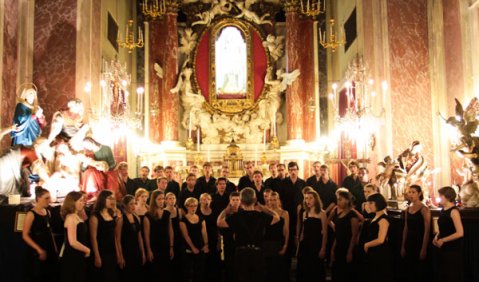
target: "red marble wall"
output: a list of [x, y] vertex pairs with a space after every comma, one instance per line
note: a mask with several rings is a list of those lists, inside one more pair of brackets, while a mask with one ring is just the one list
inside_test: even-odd
[[410, 146], [413, 140], [419, 140], [423, 145], [423, 152], [429, 164], [433, 163], [432, 157], [433, 143], [431, 96], [429, 67], [428, 34], [427, 0], [396, 0], [387, 2], [390, 60], [390, 88], [389, 95], [391, 95], [393, 140], [394, 156]]
[[33, 75], [33, 81], [38, 87], [38, 94], [40, 106], [43, 107], [47, 120], [50, 123], [53, 113], [59, 109], [65, 107], [68, 100], [76, 97], [75, 89], [76, 57], [77, 2], [76, 0], [35, 0], [34, 34]]
[[[17, 55], [18, 47], [18, 20], [19, 14], [18, 5], [18, 1], [14, 0], [1, 0], [0, 5], [4, 5], [4, 29], [2, 34], [4, 42], [2, 58], [3, 78], [2, 76], [3, 89], [0, 113], [2, 115], [0, 128], [4, 128], [11, 125], [16, 102], [16, 91], [17, 69], [18, 59]], [[10, 138], [6, 137], [1, 140], [0, 149], [8, 148], [11, 142]]]

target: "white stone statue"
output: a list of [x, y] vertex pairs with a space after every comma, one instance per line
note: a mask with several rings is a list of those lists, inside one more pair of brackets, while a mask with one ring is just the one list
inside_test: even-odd
[[272, 22], [269, 20], [265, 20], [265, 18], [269, 17], [269, 13], [265, 13], [264, 15], [260, 17], [253, 11], [249, 10], [247, 6], [245, 6], [245, 3], [239, 2], [235, 3], [239, 10], [241, 11], [239, 15], [236, 16], [236, 18], [240, 18], [243, 17], [247, 20], [251, 21], [259, 25], [267, 24], [272, 25]]
[[163, 77], [163, 70], [161, 66], [158, 63], [154, 63], [154, 67], [155, 73], [161, 80]]
[[216, 16], [221, 15], [227, 14], [232, 8], [232, 4], [227, 1], [229, 0], [222, 0], [218, 1], [214, 1], [210, 10], [200, 13], [196, 14], [196, 15], [200, 20], [196, 21], [192, 23], [192, 26], [199, 25], [209, 25]]
[[269, 34], [266, 39], [266, 41], [263, 41], [263, 46], [267, 48], [270, 54], [274, 61], [276, 61], [282, 57], [284, 52], [284, 46], [283, 44], [284, 36], [275, 36], [271, 34]]
[[191, 53], [194, 49], [197, 43], [198, 37], [196, 33], [195, 34], [191, 28], [186, 28], [181, 34], [179, 51], [189, 57]]

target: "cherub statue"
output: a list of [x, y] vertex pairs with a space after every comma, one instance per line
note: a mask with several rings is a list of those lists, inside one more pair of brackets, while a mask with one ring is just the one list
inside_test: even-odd
[[271, 34], [269, 34], [266, 39], [266, 41], [263, 41], [263, 46], [267, 48], [270, 54], [274, 61], [276, 61], [283, 56], [284, 50], [283, 39], [284, 41], [284, 36], [275, 36]]
[[265, 13], [263, 16], [259, 17], [255, 12], [248, 9], [248, 7], [245, 7], [245, 4], [241, 2], [237, 2], [236, 5], [240, 11], [241, 11], [239, 15], [236, 16], [236, 18], [240, 18], [243, 17], [247, 20], [251, 21], [259, 25], [267, 24], [272, 25], [272, 22], [269, 20], [265, 20], [265, 18], [270, 17], [269, 13]]
[[230, 4], [228, 0], [219, 0], [219, 3], [218, 1], [214, 1], [210, 10], [195, 15], [201, 19], [192, 23], [192, 26], [199, 25], [209, 25], [216, 16], [221, 15], [227, 14], [230, 10], [231, 12], [232, 7], [231, 2]]
[[185, 54], [189, 57], [189, 56], [194, 49], [197, 43], [198, 36], [196, 33], [195, 34], [191, 28], [186, 28], [182, 33], [182, 35], [180, 39], [180, 43], [179, 52]]

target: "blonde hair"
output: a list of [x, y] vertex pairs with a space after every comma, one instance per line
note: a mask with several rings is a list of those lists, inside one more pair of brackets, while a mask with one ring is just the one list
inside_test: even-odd
[[184, 205], [185, 207], [189, 207], [190, 205], [195, 204], [197, 205], [198, 204], [198, 200], [197, 199], [193, 197], [190, 197], [186, 199]]
[[199, 199], [202, 200], [204, 198], [210, 198], [208, 199], [212, 200], [212, 198], [210, 194], [206, 193], [203, 193], [201, 194]]
[[65, 219], [68, 214], [72, 214], [76, 212], [76, 208], [75, 206], [76, 202], [82, 198], [84, 193], [76, 191], [73, 191], [68, 193], [61, 207], [60, 213], [62, 218]]
[[135, 197], [135, 201], [138, 201], [139, 197], [141, 197], [143, 194], [147, 194], [148, 196], [149, 193], [146, 189], [142, 188], [140, 188], [136, 190], [134, 197]]

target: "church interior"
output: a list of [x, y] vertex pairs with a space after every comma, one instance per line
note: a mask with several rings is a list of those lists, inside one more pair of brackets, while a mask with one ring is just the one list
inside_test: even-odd
[[[354, 199], [370, 202], [363, 192], [371, 184], [386, 202], [389, 219], [389, 241], [394, 263], [392, 278], [374, 281], [479, 281], [479, 51], [479, 0], [54, 0], [1, 0], [0, 5], [0, 231], [0, 269], [11, 269], [4, 281], [34, 281], [23, 271], [31, 245], [22, 232], [29, 210], [36, 206], [35, 187], [42, 186], [52, 199], [45, 207], [51, 211], [53, 240], [65, 248], [63, 220], [60, 216], [63, 202], [72, 191], [81, 191], [93, 211], [104, 190], [111, 190], [119, 206], [127, 194], [134, 195], [140, 187], [153, 194], [164, 178], [168, 184], [165, 193], [174, 191], [179, 207], [185, 205], [189, 177], [194, 173], [201, 192], [210, 193], [214, 203], [218, 180], [223, 178], [234, 187], [228, 193], [250, 186], [262, 197], [265, 189], [278, 194], [285, 210], [290, 201], [289, 184], [272, 185], [282, 164], [284, 179], [297, 178], [305, 183], [298, 189], [295, 180], [291, 184], [301, 197], [288, 214], [301, 222], [301, 214], [295, 208], [303, 203], [302, 187], [311, 185], [320, 197], [327, 215], [331, 214], [323, 195], [308, 179], [322, 179], [321, 169], [327, 170], [327, 178], [336, 188], [345, 187]], [[408, 280], [399, 269], [411, 261], [403, 262], [400, 255], [407, 232], [405, 225], [418, 203], [430, 210], [430, 236], [427, 278]], [[460, 260], [450, 261], [456, 278], [434, 277], [442, 267], [441, 254], [435, 255], [445, 208], [443, 187], [451, 188], [455, 194], [452, 204], [462, 222]], [[360, 281], [339, 279], [329, 259], [325, 259], [325, 281]], [[412, 186], [418, 186], [422, 199], [416, 203], [410, 196]], [[305, 274], [303, 278], [290, 273], [292, 281], [314, 281]], [[203, 281], [236, 281], [217, 276]], [[302, 260], [291, 254], [289, 260], [298, 260], [298, 274]], [[348, 188], [349, 177], [360, 184]], [[199, 185], [201, 177], [212, 191]], [[241, 188], [243, 177], [250, 184]], [[261, 179], [255, 184], [255, 174], [261, 174]], [[333, 192], [334, 206], [339, 203]]]

